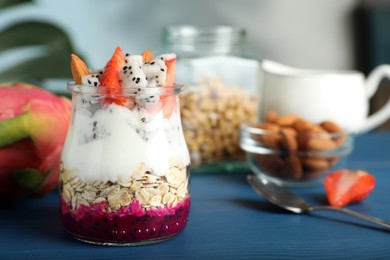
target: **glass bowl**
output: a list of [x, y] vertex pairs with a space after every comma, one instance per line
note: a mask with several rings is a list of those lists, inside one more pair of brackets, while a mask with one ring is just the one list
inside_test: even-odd
[[346, 159], [353, 149], [354, 141], [354, 134], [347, 132], [325, 133], [305, 134], [286, 131], [272, 131], [259, 128], [259, 124], [243, 124], [240, 128], [240, 146], [246, 153], [247, 162], [250, 168], [254, 173], [263, 177], [280, 185], [292, 187], [302, 187], [315, 185], [321, 183], [324, 176], [338, 168], [344, 167]]

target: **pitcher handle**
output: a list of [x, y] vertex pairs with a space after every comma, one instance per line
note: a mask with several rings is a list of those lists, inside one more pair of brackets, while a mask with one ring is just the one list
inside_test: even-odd
[[[380, 65], [373, 70], [368, 76], [366, 82], [366, 95], [368, 101], [371, 97], [375, 94], [380, 83], [383, 78], [386, 78], [390, 79], [390, 65]], [[381, 124], [385, 122], [390, 116], [390, 97], [389, 99], [382, 108], [377, 111], [373, 114], [369, 116], [366, 122], [357, 129], [357, 133], [364, 133], [369, 131], [377, 127]]]

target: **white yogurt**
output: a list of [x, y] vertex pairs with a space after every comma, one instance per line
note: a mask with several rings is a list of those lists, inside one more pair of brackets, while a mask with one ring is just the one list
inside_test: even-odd
[[170, 167], [170, 162], [174, 161], [187, 166], [190, 161], [180, 123], [180, 115], [175, 111], [169, 119], [165, 118], [161, 110], [152, 116], [143, 109], [139, 110], [135, 109], [131, 110], [115, 104], [111, 104], [105, 109], [98, 109], [94, 114], [79, 107], [73, 115], [73, 122], [69, 129], [62, 155], [62, 160], [66, 169], [78, 171], [80, 178], [86, 181], [124, 181], [129, 179], [138, 163], [144, 162], [154, 175], [163, 176]]

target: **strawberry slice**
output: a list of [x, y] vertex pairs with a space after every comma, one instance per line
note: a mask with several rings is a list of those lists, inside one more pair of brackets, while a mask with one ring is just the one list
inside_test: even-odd
[[175, 57], [171, 59], [166, 61], [165, 64], [167, 68], [166, 82], [166, 86], [174, 86], [175, 80], [176, 62], [176, 57]]
[[100, 85], [103, 86], [107, 87], [110, 92], [113, 93], [120, 93], [119, 86], [120, 88], [119, 73], [120, 68], [122, 68], [125, 63], [125, 58], [123, 53], [120, 47], [118, 46], [115, 50], [114, 54], [111, 58], [107, 63], [105, 67], [104, 72], [102, 76], [100, 81]]
[[[173, 90], [168, 88], [169, 89], [165, 89], [167, 94], [168, 95], [162, 96], [161, 95], [161, 100], [163, 104], [163, 113], [165, 117], [169, 118], [175, 109], [176, 107], [176, 96], [168, 92], [172, 91]], [[176, 57], [173, 58], [164, 62], [167, 68], [166, 80], [166, 84], [165, 85], [170, 87], [175, 85], [175, 81], [176, 61]]]
[[375, 179], [372, 175], [367, 172], [360, 170], [342, 169], [334, 172], [330, 174], [326, 177], [324, 181], [324, 185], [329, 203], [331, 205], [337, 207], [343, 207], [351, 203], [356, 203], [361, 201], [365, 199], [373, 190], [375, 186]]
[[111, 59], [107, 63], [105, 67], [104, 72], [100, 81], [100, 86], [106, 87], [106, 93], [108, 97], [103, 101], [103, 104], [107, 104], [114, 103], [124, 106], [130, 103], [135, 103], [127, 98], [121, 96], [122, 92], [121, 89], [119, 73], [120, 69], [124, 66], [125, 62], [125, 57], [123, 53], [121, 48], [118, 46], [115, 51]]

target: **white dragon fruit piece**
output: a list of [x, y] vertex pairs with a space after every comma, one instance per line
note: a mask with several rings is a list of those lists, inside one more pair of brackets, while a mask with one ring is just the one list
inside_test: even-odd
[[100, 83], [98, 74], [92, 74], [88, 75], [82, 76], [82, 83], [83, 85], [92, 86], [96, 87], [99, 86]]
[[125, 58], [125, 62], [128, 66], [131, 63], [137, 63], [142, 65], [143, 59], [141, 55], [131, 55], [127, 53], [126, 52]]
[[121, 85], [125, 87], [143, 88], [147, 86], [148, 82], [147, 82], [145, 74], [142, 67], [142, 56], [138, 55], [127, 55], [126, 53], [126, 65], [122, 68], [120, 73]]
[[166, 73], [167, 69], [164, 61], [160, 59], [155, 59], [150, 62], [144, 62], [143, 68], [148, 84], [148, 86], [152, 87], [164, 85], [166, 81]]
[[92, 74], [96, 74], [100, 82], [102, 76], [104, 72], [104, 69], [94, 69], [96, 70], [92, 70], [91, 73]]
[[165, 62], [166, 61], [176, 58], [176, 54], [172, 53], [167, 53], [169, 54], [162, 54], [158, 56], [155, 57], [156, 60], [161, 60]]

